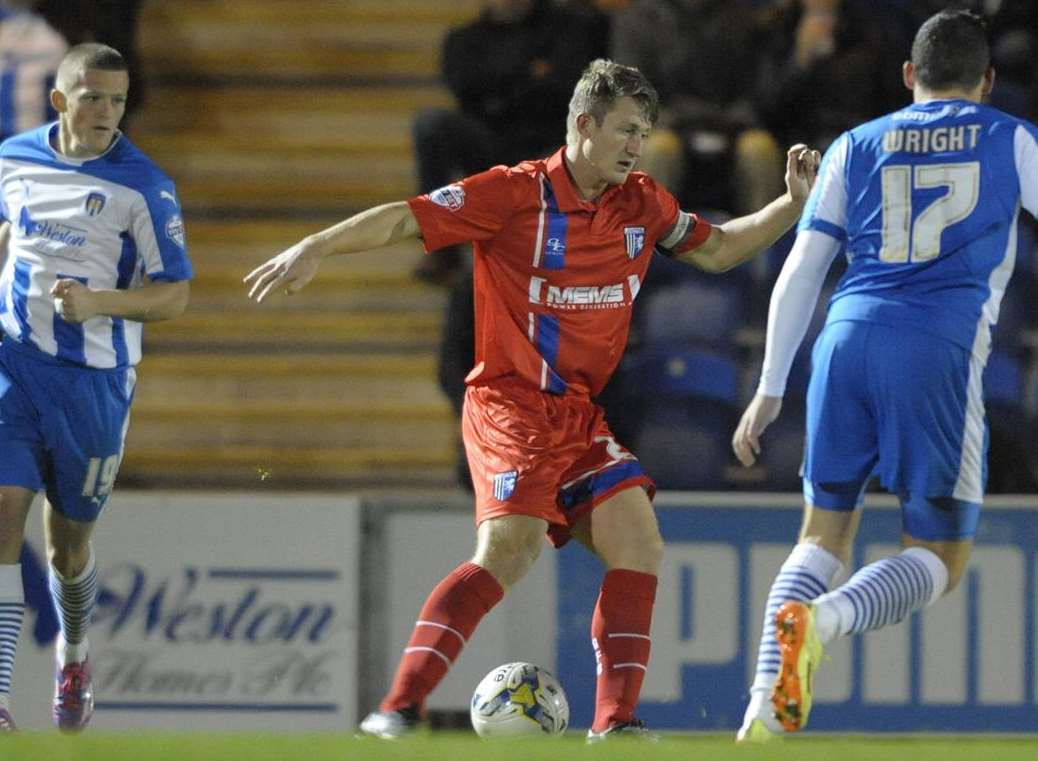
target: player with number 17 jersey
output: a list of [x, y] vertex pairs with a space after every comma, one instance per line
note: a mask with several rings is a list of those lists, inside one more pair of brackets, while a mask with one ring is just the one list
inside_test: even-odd
[[832, 235], [844, 245], [849, 265], [833, 296], [828, 321], [859, 320], [919, 329], [960, 345], [985, 360], [999, 306], [1015, 263], [1017, 212], [1021, 204], [1033, 211], [1038, 203], [1038, 178], [1025, 167], [1033, 163], [1037, 133], [1033, 125], [982, 104], [961, 100], [937, 100], [915, 104], [848, 132], [830, 149], [823, 163], [819, 182], [799, 227]]
[[[1034, 125], [984, 104], [996, 83], [985, 19], [967, 10], [944, 10], [920, 24], [901, 72], [913, 104], [846, 131], [828, 148], [799, 225], [799, 232], [772, 292], [761, 382], [733, 437], [733, 448], [743, 466], [752, 466], [766, 443], [761, 438], [781, 411], [786, 378], [833, 259], [844, 252], [848, 265], [830, 300], [826, 322], [813, 347], [807, 395], [803, 476], [804, 511], [798, 542], [782, 564], [768, 594], [755, 674], [738, 742], [765, 742], [777, 733], [802, 730], [811, 715], [813, 680], [827, 645], [843, 637], [888, 628], [931, 606], [965, 580], [986, 486], [988, 441], [983, 385], [994, 325], [1015, 263], [1019, 209], [1038, 212], [1038, 130]], [[901, 505], [901, 552], [880, 553], [838, 585], [836, 581], [852, 563], [865, 492], [874, 475]], [[911, 674], [894, 674], [891, 678], [917, 687]]]
[[[885, 487], [906, 498], [906, 529], [928, 539], [957, 539], [973, 536], [984, 489], [987, 444], [981, 380], [1001, 302], [1014, 267], [1019, 208], [1038, 213], [1038, 132], [1032, 124], [982, 104], [960, 99], [937, 99], [912, 105], [847, 132], [828, 151], [799, 228], [835, 238], [846, 252], [848, 266], [832, 297], [824, 331], [816, 347], [808, 417], [809, 436], [805, 462], [805, 492], [813, 504], [847, 510], [857, 502], [867, 472], [874, 467]], [[842, 388], [857, 388], [865, 369], [846, 362], [839, 365], [848, 376], [837, 374], [829, 362], [845, 340], [841, 332], [857, 322], [895, 330], [858, 353], [874, 373], [889, 373], [889, 383], [879, 385], [866, 405], [880, 405], [886, 426], [877, 433], [882, 443], [877, 460], [870, 427]], [[919, 409], [930, 409], [933, 420], [927, 425], [909, 424]], [[949, 499], [944, 512], [931, 508], [928, 500], [941, 497]], [[861, 453], [847, 458], [849, 448]]]
[[[620, 360], [626, 344], [633, 305], [646, 274], [654, 247], [673, 255], [696, 247], [709, 236], [710, 224], [681, 210], [672, 195], [643, 173], [634, 172], [623, 184], [611, 186], [593, 203], [579, 197], [560, 150], [547, 159], [494, 168], [408, 202], [419, 223], [427, 251], [468, 240], [474, 243], [475, 366], [466, 381], [469, 385], [464, 432], [477, 495], [485, 491], [487, 510], [477, 516], [477, 522], [505, 511], [545, 515], [546, 506], [582, 504], [584, 509], [636, 481], [652, 487], [634, 457], [613, 440], [598, 408], [586, 401], [601, 391]], [[550, 442], [531, 428], [525, 438], [533, 437], [528, 452], [488, 439], [495, 421], [474, 416], [477, 409], [498, 415], [496, 423], [513, 428], [518, 441], [525, 437], [521, 429], [539, 415], [547, 415], [545, 431], [561, 432], [568, 424], [563, 410], [584, 410], [571, 421], [587, 440], [574, 442], [573, 453], [592, 452], [567, 461], [568, 446], [562, 435]], [[499, 393], [518, 405], [527, 421], [500, 412], [507, 408]], [[537, 459], [535, 449], [549, 445], [556, 457]], [[559, 471], [532, 478], [531, 468]], [[570, 526], [580, 516], [566, 515]], [[582, 478], [593, 470], [596, 479]], [[560, 524], [557, 514], [548, 523]]]

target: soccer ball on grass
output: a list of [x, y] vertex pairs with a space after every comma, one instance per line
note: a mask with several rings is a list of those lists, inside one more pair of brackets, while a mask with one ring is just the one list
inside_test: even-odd
[[529, 736], [560, 735], [567, 729], [569, 722], [569, 706], [561, 684], [551, 673], [533, 664], [522, 662], [515, 662], [502, 665], [492, 670], [481, 680], [473, 695], [470, 711], [471, 722], [477, 734], [483, 738]]

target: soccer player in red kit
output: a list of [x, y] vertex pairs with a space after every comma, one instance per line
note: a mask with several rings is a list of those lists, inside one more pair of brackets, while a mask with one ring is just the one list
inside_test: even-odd
[[297, 292], [313, 278], [324, 256], [370, 250], [409, 238], [421, 237], [428, 251], [464, 241], [473, 242], [476, 334], [475, 365], [468, 378], [462, 431], [475, 489], [477, 547], [474, 555], [439, 583], [422, 608], [389, 693], [359, 727], [366, 733], [385, 738], [403, 737], [418, 724], [426, 698], [439, 683], [482, 618], [529, 569], [539, 555], [545, 532], [557, 547], [574, 535], [602, 559], [607, 568], [590, 631], [598, 665], [596, 711], [588, 739], [605, 739], [619, 733], [646, 733], [634, 712], [649, 658], [651, 616], [663, 546], [651, 501], [654, 486], [634, 455], [614, 439], [599, 407], [592, 401], [618, 364], [626, 344], [632, 308], [655, 248], [712, 273], [739, 265], [772, 243], [798, 219], [814, 179], [819, 155], [799, 144], [788, 151], [785, 194], [759, 211], [716, 227], [681, 209], [671, 194], [634, 167], [658, 113], [657, 93], [638, 70], [601, 59], [590, 63], [576, 86], [569, 108], [566, 145], [548, 158], [493, 168], [409, 201], [375, 207], [301, 241], [254, 270], [244, 279], [257, 302], [278, 291]]

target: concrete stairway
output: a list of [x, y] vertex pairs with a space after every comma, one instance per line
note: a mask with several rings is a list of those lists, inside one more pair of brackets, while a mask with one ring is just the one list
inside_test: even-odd
[[441, 328], [444, 293], [415, 284], [409, 274], [421, 251], [414, 245], [328, 260], [309, 288], [292, 297], [276, 296], [260, 307], [248, 301], [240, 279], [255, 266], [304, 236], [372, 204], [405, 198], [416, 190], [409, 132], [414, 109], [451, 102], [439, 83], [437, 53], [446, 27], [474, 16], [476, 3], [423, 0], [235, 0], [186, 0], [173, 4], [155, 1], [144, 4], [139, 38], [148, 76], [148, 101], [131, 126], [131, 137], [175, 178], [185, 210], [188, 242], [197, 273], [189, 313], [175, 321], [148, 326], [138, 391], [120, 483], [133, 485], [310, 487], [450, 486], [456, 433], [449, 406], [435, 385], [435, 355]]

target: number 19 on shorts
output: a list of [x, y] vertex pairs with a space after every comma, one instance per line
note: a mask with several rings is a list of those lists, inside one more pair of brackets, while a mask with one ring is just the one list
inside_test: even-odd
[[87, 497], [103, 496], [111, 494], [120, 462], [120, 454], [114, 454], [105, 458], [93, 457], [88, 461], [87, 470], [83, 486], [82, 496]]

